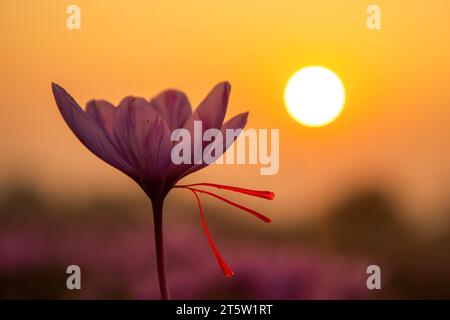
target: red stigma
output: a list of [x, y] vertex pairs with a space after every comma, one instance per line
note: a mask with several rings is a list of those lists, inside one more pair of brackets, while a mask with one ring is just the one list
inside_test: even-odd
[[195, 190], [191, 189], [190, 189], [193, 193], [196, 198], [198, 205], [202, 223], [204, 230], [211, 248], [223, 273], [226, 277], [231, 277], [235, 274], [225, 261], [220, 254], [214, 242], [207, 226], [205, 218], [203, 212], [200, 200]]
[[202, 224], [210, 246], [222, 271], [226, 277], [230, 277], [234, 275], [234, 273], [222, 257], [219, 252], [212, 238], [206, 223], [200, 200], [198, 193], [207, 194], [235, 207], [236, 207], [253, 215], [265, 222], [269, 224], [272, 220], [266, 216], [254, 210], [241, 205], [216, 194], [211, 192], [195, 188], [195, 186], [204, 186], [227, 190], [261, 198], [269, 200], [273, 200], [275, 195], [272, 191], [262, 191], [229, 186], [210, 183], [196, 183], [198, 184], [182, 185], [175, 186], [175, 188], [184, 188], [190, 190], [194, 194], [199, 208]]
[[231, 186], [217, 184], [211, 183], [198, 183], [194, 184], [184, 185], [187, 187], [203, 186], [207, 186], [214, 187], [219, 189], [223, 189], [236, 192], [245, 194], [270, 200], [274, 199], [275, 195], [273, 192], [269, 191], [264, 191], [249, 189], [242, 188]]

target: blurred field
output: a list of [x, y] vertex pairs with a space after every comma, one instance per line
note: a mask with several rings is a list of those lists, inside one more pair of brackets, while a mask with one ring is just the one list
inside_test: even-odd
[[[195, 299], [235, 298], [262, 299], [450, 298], [449, 260], [447, 250], [450, 240], [450, 228], [438, 238], [419, 237], [399, 220], [395, 207], [381, 192], [368, 191], [357, 194], [338, 206], [323, 219], [314, 224], [282, 226], [272, 225], [262, 225], [238, 212], [225, 212], [213, 207], [207, 208], [206, 213], [210, 228], [220, 250], [237, 274], [232, 280], [224, 278], [216, 264], [201, 227], [195, 206], [183, 207], [177, 202], [166, 215], [166, 231], [169, 280], [174, 298]], [[0, 220], [0, 298], [127, 299], [159, 299], [155, 266], [152, 220], [149, 203], [141, 201], [94, 196], [83, 203], [52, 200], [40, 195], [38, 191], [29, 185], [18, 183], [2, 191]], [[66, 266], [76, 264], [82, 268], [82, 291], [70, 291], [65, 288]], [[366, 266], [377, 263], [382, 269], [382, 290], [376, 292], [366, 289]]]

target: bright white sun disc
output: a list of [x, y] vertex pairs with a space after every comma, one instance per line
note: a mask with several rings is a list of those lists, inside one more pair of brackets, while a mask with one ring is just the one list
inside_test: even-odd
[[318, 66], [312, 66], [303, 68], [296, 72], [288, 81], [285, 88], [284, 98], [287, 109], [290, 115], [297, 121], [306, 126], [317, 127], [328, 124], [337, 118], [342, 111], [345, 101], [345, 90], [341, 81], [337, 75], [329, 69]]

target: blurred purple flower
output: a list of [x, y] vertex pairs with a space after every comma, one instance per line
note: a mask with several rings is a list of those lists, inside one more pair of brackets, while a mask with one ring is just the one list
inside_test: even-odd
[[[169, 267], [173, 279], [172, 296], [178, 299], [216, 299], [231, 298], [254, 299], [357, 299], [371, 297], [366, 287], [366, 276], [365, 272], [368, 262], [357, 259], [344, 259], [334, 255], [317, 253], [307, 249], [294, 248], [284, 245], [272, 246], [270, 250], [266, 250], [268, 244], [260, 241], [229, 243], [224, 249], [228, 252], [234, 252], [233, 263], [237, 272], [234, 282], [230, 282], [216, 276], [215, 272], [208, 267], [211, 257], [203, 255], [206, 245], [189, 228], [179, 226], [172, 226], [167, 238], [168, 261], [180, 262]], [[150, 263], [150, 255], [155, 250], [148, 246], [148, 235], [145, 226], [138, 225], [119, 230], [107, 227], [103, 233], [99, 233], [97, 228], [87, 225], [81, 227], [61, 228], [51, 231], [37, 224], [31, 228], [16, 227], [5, 229], [0, 232], [0, 284], [2, 279], [35, 273], [39, 274], [43, 270], [64, 270], [69, 264], [76, 264], [81, 267], [83, 276], [83, 290], [78, 292], [63, 290], [58, 293], [51, 291], [55, 285], [48, 282], [48, 289], [42, 287], [39, 292], [44, 292], [45, 296], [35, 296], [33, 292], [28, 293], [17, 283], [13, 283], [14, 292], [21, 292], [18, 298], [66, 298], [103, 299], [113, 297], [131, 299], [157, 299], [159, 295], [158, 287], [154, 285], [156, 269]], [[65, 277], [64, 272], [54, 272], [54, 281], [62, 286], [66, 283], [60, 276]], [[9, 287], [0, 287], [0, 298], [10, 298]], [[191, 244], [189, 251], [183, 248], [187, 242]], [[202, 273], [202, 281], [192, 275]]]

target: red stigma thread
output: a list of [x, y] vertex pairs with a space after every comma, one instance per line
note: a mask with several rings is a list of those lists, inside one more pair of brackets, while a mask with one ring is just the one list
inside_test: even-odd
[[211, 183], [197, 183], [193, 184], [185, 185], [185, 187], [206, 186], [214, 187], [219, 189], [223, 189], [236, 192], [245, 194], [270, 200], [274, 199], [275, 195], [273, 192], [269, 191], [264, 191], [248, 189], [231, 186], [217, 184]]
[[192, 187], [197, 186], [207, 186], [241, 193], [269, 200], [273, 200], [275, 196], [274, 192], [266, 191], [262, 191], [235, 187], [210, 183], [196, 183], [198, 184], [182, 185], [175, 186], [175, 188], [184, 188], [190, 190], [194, 194], [199, 208], [202, 224], [210, 246], [222, 271], [226, 277], [230, 277], [234, 275], [234, 273], [222, 257], [217, 249], [207, 226], [198, 193], [206, 194], [214, 197], [224, 202], [249, 213], [255, 216], [265, 222], [269, 224], [272, 220], [264, 215], [254, 210], [241, 205], [216, 194], [211, 192], [195, 188]]
[[231, 277], [235, 274], [232, 270], [222, 257], [219, 252], [214, 242], [207, 226], [205, 218], [203, 212], [200, 200], [195, 190], [191, 189], [190, 189], [193, 193], [196, 198], [198, 205], [202, 223], [204, 230], [211, 248], [223, 273], [226, 277]]

